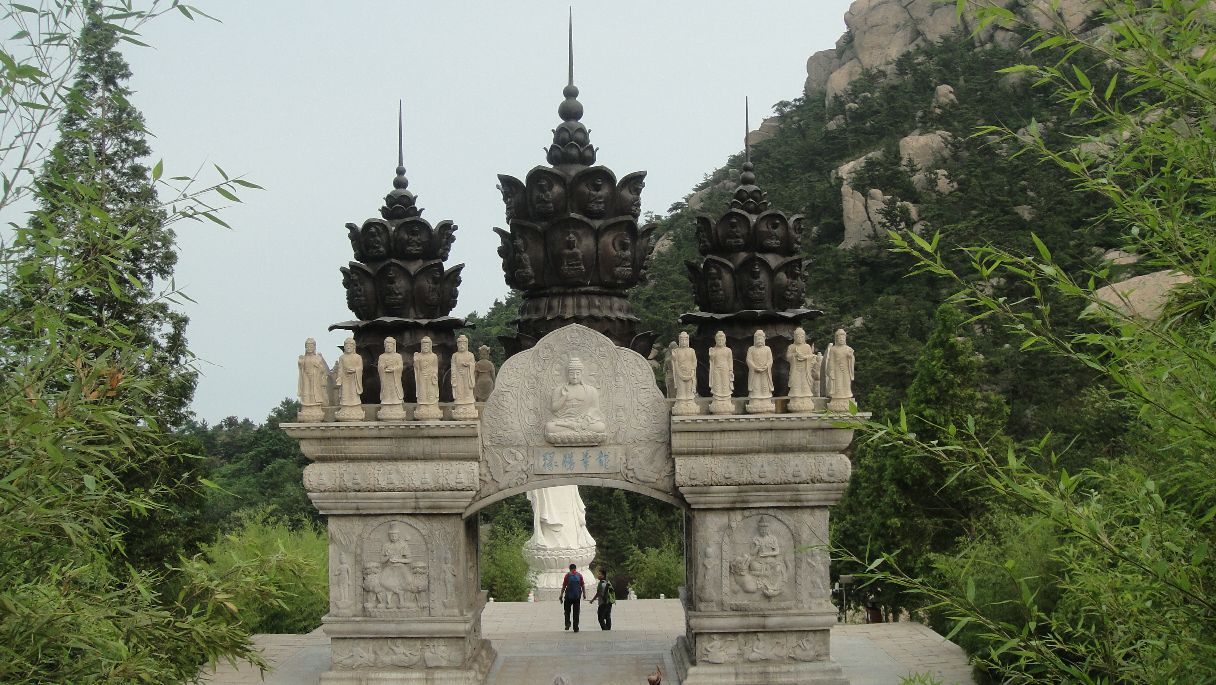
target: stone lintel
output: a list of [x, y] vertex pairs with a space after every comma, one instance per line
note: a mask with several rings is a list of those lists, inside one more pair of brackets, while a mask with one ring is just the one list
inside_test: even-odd
[[474, 497], [473, 490], [461, 491], [403, 492], [310, 492], [309, 497], [319, 512], [325, 515], [366, 515], [419, 513], [434, 514], [462, 514]]
[[834, 483], [793, 484], [781, 485], [754, 485], [680, 486], [679, 490], [692, 509], [735, 509], [781, 507], [830, 507], [839, 500], [847, 486], [846, 482]]
[[756, 611], [746, 612], [708, 612], [686, 611], [687, 624], [694, 633], [789, 631], [820, 630], [829, 630], [836, 625], [837, 617], [835, 611], [805, 612]]
[[677, 458], [695, 456], [727, 456], [757, 454], [796, 454], [829, 455], [843, 453], [852, 441], [855, 426], [867, 418], [870, 414], [786, 414], [671, 417], [671, 443], [672, 455]]
[[281, 424], [281, 428], [290, 436], [299, 440], [302, 452], [310, 459], [316, 461], [408, 460], [414, 459], [479, 461], [479, 423], [475, 421], [428, 421], [424, 422], [362, 422]]
[[802, 414], [753, 414], [672, 416], [672, 432], [779, 430], [796, 430], [842, 428], [849, 428], [841, 424], [860, 424], [869, 419], [871, 414], [867, 412], [853, 414], [846, 412], [819, 412]]
[[407, 617], [379, 618], [326, 616], [322, 619], [324, 632], [332, 638], [375, 638], [436, 637], [465, 638], [474, 630], [480, 619], [480, 612], [475, 615], [448, 617]]

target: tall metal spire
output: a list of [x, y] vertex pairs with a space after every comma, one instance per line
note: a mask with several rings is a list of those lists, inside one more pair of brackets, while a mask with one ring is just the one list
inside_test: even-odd
[[748, 96], [745, 96], [745, 128], [744, 137], [745, 159], [745, 163], [750, 163], [750, 147], [749, 140], [750, 128], [749, 105], [749, 101]]
[[408, 180], [406, 177], [406, 168], [404, 167], [403, 146], [403, 101], [399, 98], [398, 127], [398, 165], [396, 169], [396, 177], [394, 178], [393, 185], [395, 189], [402, 190], [408, 188]]
[[745, 95], [745, 127], [744, 144], [745, 158], [740, 179], [741, 186], [753, 186], [756, 182], [756, 177], [754, 173], [754, 167], [750, 158], [750, 146], [749, 142], [750, 128], [749, 103], [748, 97]]
[[555, 167], [563, 167], [569, 172], [575, 167], [591, 165], [595, 163], [595, 149], [590, 143], [590, 131], [580, 121], [584, 111], [583, 106], [578, 100], [579, 90], [574, 84], [573, 26], [572, 7], [568, 13], [568, 81], [563, 90], [564, 101], [558, 106], [558, 114], [562, 121], [553, 131], [553, 143], [547, 148], [546, 159]]

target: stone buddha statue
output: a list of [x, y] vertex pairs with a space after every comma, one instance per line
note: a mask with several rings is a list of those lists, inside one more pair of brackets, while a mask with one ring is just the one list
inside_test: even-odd
[[607, 438], [607, 425], [599, 404], [599, 392], [597, 388], [582, 382], [583, 363], [576, 357], [569, 360], [566, 371], [566, 383], [554, 390], [550, 404], [553, 418], [545, 424], [545, 439], [555, 445], [598, 445]]

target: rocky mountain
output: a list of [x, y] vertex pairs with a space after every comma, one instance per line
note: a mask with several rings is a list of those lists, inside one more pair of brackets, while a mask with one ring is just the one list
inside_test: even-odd
[[[834, 48], [816, 52], [808, 59], [805, 92], [809, 95], [821, 92], [827, 101], [846, 92], [850, 84], [866, 69], [888, 69], [903, 55], [914, 49], [931, 45], [962, 29], [973, 36], [972, 41], [978, 49], [992, 44], [1014, 50], [1021, 42], [1015, 31], [992, 27], [976, 33], [975, 13], [967, 10], [960, 19], [953, 3], [944, 3], [939, 0], [856, 0], [843, 18], [848, 30], [837, 42]], [[1048, 29], [1060, 21], [1071, 30], [1081, 29], [1099, 5], [1093, 0], [1062, 0], [1054, 4], [1048, 0], [1005, 0], [1002, 4], [1035, 25]]]
[[[1022, 42], [1035, 28], [1056, 21], [1083, 31], [1096, 27], [1093, 0], [1060, 1], [1054, 14], [1049, 0], [1008, 0], [1004, 4], [1028, 25], [1020, 31], [990, 27], [976, 34], [973, 14], [955, 15], [954, 4], [928, 0], [856, 0], [845, 17], [848, 30], [833, 49], [817, 52], [808, 59], [806, 89], [802, 97], [775, 105], [774, 114], [748, 136], [759, 185], [767, 191], [774, 207], [806, 215], [807, 305], [824, 311], [810, 337], [823, 346], [833, 329], [844, 326], [866, 367], [857, 374], [863, 406], [880, 414], [897, 409], [910, 382], [910, 372], [932, 328], [936, 308], [951, 292], [948, 284], [926, 275], [909, 277], [910, 261], [886, 249], [888, 229], [912, 229], [926, 236], [939, 231], [945, 254], [961, 265], [955, 246], [991, 243], [1021, 251], [1033, 251], [1032, 232], [1049, 245], [1061, 264], [1078, 271], [1111, 262], [1116, 274], [1137, 275], [1135, 256], [1118, 253], [1118, 240], [1092, 224], [1103, 207], [1097, 199], [1075, 194], [1060, 171], [1016, 154], [1017, 146], [991, 135], [976, 136], [977, 127], [998, 123], [1028, 136], [1030, 129], [1062, 147], [1081, 129], [1045, 91], [997, 70], [1031, 58], [1050, 60], [1056, 55], [1019, 53]], [[740, 154], [715, 171], [665, 218], [648, 285], [636, 289], [631, 299], [645, 324], [668, 340], [676, 333], [675, 317], [693, 309], [683, 263], [695, 256], [694, 214], [721, 215], [739, 181]], [[1056, 360], [1013, 353], [1002, 330], [977, 326], [968, 331], [985, 360], [987, 388], [1006, 396], [1011, 408], [1008, 430], [1015, 436], [1050, 428], [1067, 434], [1081, 430], [1078, 393], [1065, 393], [1041, 371], [1075, 376], [1072, 389], [1087, 386], [1084, 370], [1059, 368]]]

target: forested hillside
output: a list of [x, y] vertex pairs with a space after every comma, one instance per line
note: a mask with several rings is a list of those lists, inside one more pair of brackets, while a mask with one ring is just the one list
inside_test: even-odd
[[[1090, 228], [1105, 206], [1101, 197], [1077, 192], [1063, 170], [1014, 153], [1015, 148], [993, 136], [976, 134], [981, 126], [995, 124], [1038, 131], [1051, 145], [1062, 146], [1086, 127], [1068, 116], [1068, 106], [1023, 78], [997, 73], [1027, 56], [992, 43], [976, 48], [973, 38], [960, 30], [935, 44], [905, 53], [887, 71], [863, 71], [844, 91], [827, 102], [819, 91], [775, 106], [776, 116], [765, 123], [770, 135], [751, 150], [759, 182], [777, 208], [805, 214], [810, 233], [803, 250], [809, 260], [807, 305], [825, 312], [809, 329], [811, 341], [824, 345], [835, 328], [845, 327], [859, 359], [856, 388], [860, 406], [880, 419], [890, 418], [911, 401], [909, 390], [942, 345], [964, 345], [969, 352], [952, 366], [937, 366], [941, 378], [920, 380], [921, 410], [951, 404], [950, 397], [983, 397], [990, 429], [1015, 441], [1049, 433], [1073, 446], [1064, 458], [1074, 469], [1109, 451], [1120, 426], [1092, 371], [1049, 354], [1021, 351], [1007, 331], [984, 322], [964, 324], [965, 317], [938, 308], [953, 290], [932, 274], [909, 276], [914, 261], [890, 250], [886, 230], [915, 227], [923, 235], [940, 231], [942, 251], [962, 267], [964, 258], [953, 247], [989, 244], [1020, 253], [1033, 252], [1032, 232], [1050, 248], [1058, 264], [1072, 273], [1098, 268], [1113, 255], [1133, 261], [1118, 251], [1119, 236]], [[926, 466], [882, 458], [879, 448], [862, 447], [854, 454], [855, 476], [848, 496], [834, 514], [839, 545], [893, 547], [929, 536], [927, 549], [946, 549], [983, 507], [969, 505], [962, 495], [929, 487], [945, 476], [925, 472]], [[697, 212], [722, 213], [736, 182], [742, 153], [711, 174], [660, 220], [662, 234], [649, 271], [649, 281], [631, 294], [634, 310], [665, 343], [679, 331], [678, 315], [695, 309], [684, 263], [696, 255], [692, 218]], [[510, 322], [515, 304], [511, 298], [472, 318], [487, 342]], [[1027, 294], [1020, 284], [994, 280], [989, 286], [998, 295], [1017, 299]], [[951, 341], [939, 332], [938, 349], [926, 348], [935, 329], [949, 324]], [[1113, 265], [1112, 279], [1137, 267], [1131, 263]], [[864, 207], [849, 204], [852, 195], [863, 198]]]

